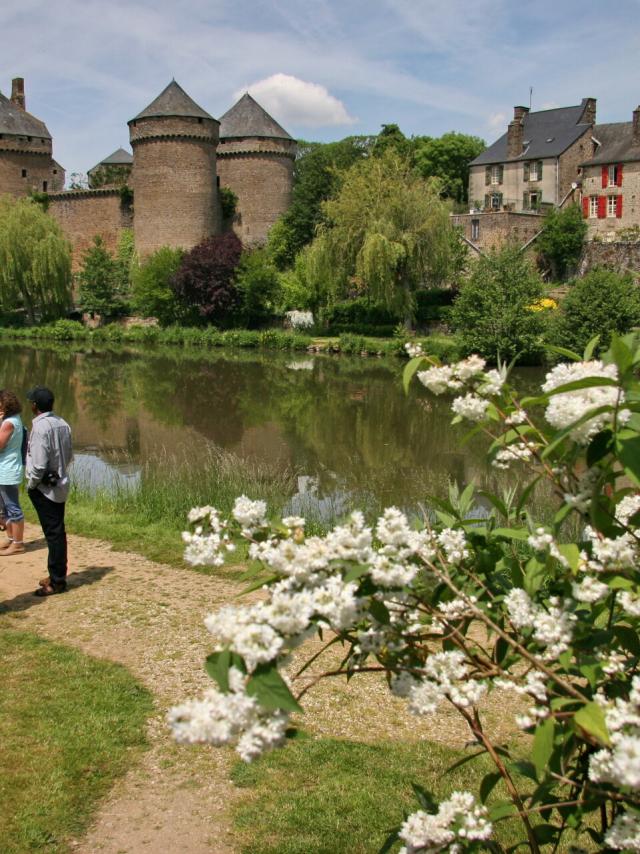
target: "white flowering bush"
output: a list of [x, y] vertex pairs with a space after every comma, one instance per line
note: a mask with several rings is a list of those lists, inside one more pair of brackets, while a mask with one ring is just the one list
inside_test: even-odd
[[[510, 384], [507, 368], [488, 369], [476, 355], [454, 365], [439, 365], [415, 350], [404, 372], [407, 387], [415, 377], [435, 394], [453, 394], [454, 422], [466, 421], [487, 436], [492, 464], [514, 474], [507, 498], [484, 493], [494, 508], [488, 518], [476, 518], [473, 487], [434, 502], [438, 510], [431, 522], [414, 524], [398, 508], [389, 507], [371, 527], [357, 511], [325, 536], [307, 536], [304, 518], [289, 517], [270, 524], [264, 502], [239, 497], [228, 520], [211, 507], [191, 510], [185, 557], [191, 563], [220, 565], [237, 536], [249, 539], [255, 584], [266, 594], [257, 604], [228, 606], [205, 620], [217, 644], [206, 665], [216, 685], [201, 698], [172, 709], [169, 720], [179, 741], [234, 745], [246, 762], [283, 743], [290, 714], [299, 712], [306, 689], [285, 674], [290, 655], [310, 636], [320, 633], [326, 649], [339, 641], [345, 649], [342, 663], [323, 672], [325, 678], [376, 671], [415, 715], [430, 715], [449, 705], [464, 719], [479, 749], [468, 760], [487, 753], [496, 768], [481, 780], [477, 793], [456, 792], [439, 804], [416, 785], [420, 809], [404, 818], [383, 847], [404, 852], [502, 851], [498, 823], [520, 821], [522, 847], [530, 851], [558, 850], [568, 833], [574, 849], [640, 851], [640, 483], [640, 340], [616, 337], [601, 361], [591, 358], [595, 343], [581, 356], [564, 351], [571, 362], [551, 369], [538, 396], [521, 399]], [[513, 727], [529, 734], [512, 745], [495, 744], [484, 725], [483, 701], [494, 692], [515, 695]], [[546, 483], [548, 517], [536, 520], [530, 513], [531, 497], [538, 483]]]
[[314, 326], [314, 317], [312, 311], [290, 310], [285, 313], [286, 323], [293, 329], [308, 329]]

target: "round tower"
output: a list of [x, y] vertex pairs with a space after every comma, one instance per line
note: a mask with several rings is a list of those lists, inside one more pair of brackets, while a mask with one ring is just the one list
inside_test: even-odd
[[216, 181], [216, 151], [219, 135], [219, 122], [198, 106], [174, 80], [163, 91], [153, 102], [128, 123], [133, 154], [132, 184], [134, 191], [134, 238], [137, 252], [142, 258], [163, 246], [189, 249], [211, 235], [219, 233], [221, 226], [220, 211]]
[[239, 198], [233, 226], [245, 246], [264, 243], [271, 226], [290, 206], [293, 181], [293, 169], [297, 142], [247, 93], [221, 117], [220, 134], [220, 144], [218, 148], [218, 174], [221, 186], [231, 188]]

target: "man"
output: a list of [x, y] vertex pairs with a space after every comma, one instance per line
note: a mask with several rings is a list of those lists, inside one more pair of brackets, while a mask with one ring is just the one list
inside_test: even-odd
[[64, 519], [65, 505], [69, 490], [68, 468], [72, 460], [71, 430], [68, 424], [53, 412], [54, 394], [46, 387], [38, 386], [27, 393], [34, 417], [27, 450], [26, 465], [27, 488], [29, 497], [36, 511], [48, 545], [48, 577], [41, 580], [40, 586], [34, 595], [42, 597], [64, 592], [66, 588], [67, 564], [67, 543]]

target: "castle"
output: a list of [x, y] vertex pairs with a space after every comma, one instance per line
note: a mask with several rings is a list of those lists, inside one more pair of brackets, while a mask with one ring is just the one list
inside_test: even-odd
[[124, 228], [133, 228], [136, 250], [142, 259], [164, 245], [189, 249], [209, 236], [220, 233], [224, 226], [219, 189], [226, 186], [238, 196], [232, 227], [246, 247], [263, 243], [271, 226], [290, 205], [296, 142], [247, 92], [218, 121], [197, 104], [174, 80], [128, 124], [133, 156], [121, 148], [90, 170], [89, 176], [107, 167], [111, 174], [123, 171], [133, 192], [133, 202], [114, 181], [96, 189], [64, 190], [65, 171], [53, 158], [52, 139], [44, 123], [27, 112], [23, 78], [15, 78], [10, 99], [0, 93], [0, 192], [22, 197], [34, 192], [47, 194], [50, 213], [57, 219], [73, 247], [74, 267], [98, 233], [113, 251]]

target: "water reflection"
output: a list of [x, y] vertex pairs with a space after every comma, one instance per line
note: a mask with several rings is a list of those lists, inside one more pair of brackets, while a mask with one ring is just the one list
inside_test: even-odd
[[[400, 361], [248, 352], [211, 352], [103, 350], [74, 353], [55, 347], [41, 349], [0, 345], [0, 385], [22, 392], [36, 384], [47, 384], [57, 392], [56, 409], [71, 423], [80, 455], [75, 474], [107, 488], [123, 483], [136, 486], [141, 468], [173, 453], [189, 457], [197, 468], [202, 447], [207, 442], [240, 456], [299, 471], [297, 493], [291, 497], [287, 511], [307, 515], [312, 507], [322, 520], [342, 513], [352, 506], [394, 504], [405, 508], [418, 507], [428, 494], [442, 494], [450, 480], [496, 489], [499, 475], [485, 464], [485, 441], [460, 445], [465, 428], [451, 428], [448, 401], [434, 397], [416, 385], [407, 396], [402, 390]], [[523, 371], [519, 380], [527, 389], [539, 380], [539, 372]]]
[[135, 489], [139, 486], [141, 479], [141, 466], [130, 463], [115, 463], [107, 461], [97, 453], [76, 452], [70, 471], [71, 480], [84, 491], [91, 493], [102, 491], [109, 492], [119, 490]]

